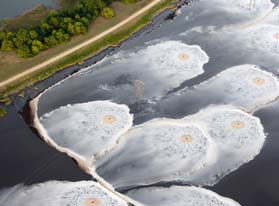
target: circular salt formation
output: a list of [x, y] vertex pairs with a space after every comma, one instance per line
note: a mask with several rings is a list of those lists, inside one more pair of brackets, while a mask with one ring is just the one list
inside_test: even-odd
[[192, 184], [199, 185], [208, 185], [212, 186], [215, 184], [225, 176], [239, 167], [255, 158], [256, 155], [258, 155], [262, 148], [266, 138], [263, 127], [258, 118], [242, 111], [242, 110], [226, 106], [214, 106], [202, 110], [196, 114], [183, 118], [187, 122], [194, 122], [203, 125], [209, 135], [216, 145], [215, 153], [219, 155], [216, 157], [216, 161], [206, 167], [197, 174], [192, 176]]
[[276, 99], [279, 95], [279, 82], [276, 76], [270, 73], [260, 69], [258, 66], [252, 65], [241, 65], [234, 67], [230, 68], [222, 72], [208, 81], [202, 84], [202, 87], [206, 89], [215, 90], [215, 93], [219, 95], [223, 103], [229, 104], [241, 107], [248, 111], [250, 111]]
[[245, 150], [247, 147], [254, 148], [256, 153], [260, 150], [265, 140], [265, 135], [261, 124], [259, 119], [240, 110], [228, 107], [218, 106], [220, 107], [213, 107], [205, 109], [198, 113], [192, 116], [184, 118], [189, 121], [196, 120], [201, 121], [206, 127], [211, 137], [216, 143], [220, 145], [220, 144], [226, 148], [235, 149], [241, 149]]
[[278, 54], [279, 35], [278, 30], [279, 32], [279, 26], [269, 25], [265, 24], [261, 24], [260, 26], [253, 27], [242, 32], [240, 34], [244, 39], [241, 41], [245, 41], [246, 45], [249, 46], [249, 49], [254, 48], [257, 50], [265, 52]]
[[143, 67], [147, 69], [149, 73], [152, 72], [154, 76], [159, 78], [163, 80], [164, 79], [174, 86], [176, 86], [188, 79], [198, 76], [204, 72], [203, 65], [209, 61], [209, 57], [207, 55], [199, 46], [195, 45], [188, 45], [182, 42], [178, 41], [165, 41], [152, 45], [146, 47], [148, 48], [138, 51], [135, 56], [137, 60], [140, 59], [140, 64], [143, 64]]
[[113, 193], [107, 190], [97, 183], [92, 181], [68, 182], [50, 181], [43, 183], [29, 186], [25, 186], [19, 185], [16, 189], [11, 188], [10, 194], [5, 200], [1, 200], [1, 205], [10, 206], [20, 205], [21, 206], [61, 206], [128, 206], [129, 204], [125, 201], [117, 196]]
[[[117, 199], [113, 199], [110, 194], [109, 194], [105, 192], [95, 185], [91, 184], [92, 185], [88, 185], [72, 188], [74, 189], [70, 190], [63, 195], [63, 200], [62, 200], [60, 205], [63, 206], [69, 206], [67, 205], [76, 206], [110, 206], [119, 205], [119, 201]], [[122, 205], [127, 205], [125, 204], [124, 204], [122, 201]]]
[[130, 197], [143, 204], [147, 206], [206, 206], [240, 206], [240, 204], [231, 199], [223, 197], [209, 190], [197, 187], [177, 186], [173, 186], [171, 187], [167, 187], [163, 188], [159, 187], [143, 188], [130, 191], [126, 194]]
[[116, 148], [99, 160], [97, 162], [96, 170], [98, 174], [117, 188], [128, 188], [134, 185], [144, 185], [162, 181], [189, 180], [192, 174], [209, 164], [214, 153], [214, 146], [211, 139], [207, 137], [199, 125], [186, 123], [178, 120], [156, 119], [134, 128], [122, 136]]
[[47, 132], [50, 138], [52, 138], [57, 145], [61, 147], [67, 148], [84, 157], [89, 158], [101, 155], [115, 144], [119, 137], [121, 135], [127, 131], [132, 125], [133, 116], [129, 113], [129, 109], [127, 106], [121, 105], [106, 101], [96, 101], [87, 103], [77, 104], [61, 107], [47, 114], [43, 115], [39, 120]]

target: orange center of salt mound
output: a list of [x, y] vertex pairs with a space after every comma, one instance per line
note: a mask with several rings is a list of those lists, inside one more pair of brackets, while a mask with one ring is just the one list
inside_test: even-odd
[[278, 40], [279, 40], [279, 33], [276, 33], [276, 35], [275, 33], [273, 37]]
[[265, 80], [261, 78], [255, 78], [253, 81], [254, 84], [259, 85], [259, 86], [264, 84], [265, 82]]
[[178, 57], [180, 60], [185, 61], [189, 60], [190, 58], [190, 56], [188, 54], [184, 53], [180, 54], [179, 53]]
[[192, 136], [188, 135], [183, 135], [180, 137], [180, 141], [184, 144], [187, 144], [193, 141], [191, 140], [193, 139]]
[[85, 201], [85, 205], [88, 206], [96, 206], [101, 205], [101, 201], [100, 201], [96, 199], [88, 199]]
[[231, 124], [232, 128], [237, 129], [241, 129], [245, 127], [245, 124], [243, 122], [239, 121], [233, 121]]
[[104, 116], [103, 121], [103, 123], [108, 124], [112, 124], [116, 122], [116, 117], [115, 117], [111, 115], [106, 115], [108, 116]]

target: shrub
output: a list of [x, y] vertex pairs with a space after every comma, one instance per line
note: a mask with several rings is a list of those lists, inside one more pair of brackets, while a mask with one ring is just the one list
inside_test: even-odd
[[105, 7], [105, 9], [104, 7], [101, 13], [101, 15], [105, 18], [110, 19], [108, 18], [113, 18], [115, 15], [115, 13], [113, 9], [109, 7]]

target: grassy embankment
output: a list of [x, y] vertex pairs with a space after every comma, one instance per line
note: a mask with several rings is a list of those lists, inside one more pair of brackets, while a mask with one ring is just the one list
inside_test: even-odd
[[[26, 77], [15, 83], [2, 88], [0, 92], [0, 101], [8, 101], [8, 96], [14, 93], [16, 93], [25, 88], [52, 75], [56, 72], [70, 65], [75, 64], [95, 54], [105, 48], [112, 45], [116, 45], [121, 41], [127, 38], [142, 27], [150, 22], [155, 15], [165, 8], [172, 8], [172, 4], [173, 0], [163, 0], [147, 12], [132, 21], [118, 30], [87, 47], [86, 47], [75, 53], [66, 57], [53, 65], [34, 73], [30, 76]], [[79, 44], [109, 28], [126, 18], [150, 2], [150, 0], [142, 0], [142, 1], [129, 5], [125, 5], [119, 2], [114, 2], [112, 6], [115, 10], [116, 14], [115, 18], [107, 20], [100, 17], [93, 23], [86, 35], [75, 37], [69, 42], [43, 52], [37, 56], [29, 59], [20, 59], [13, 53], [0, 53], [0, 81], [18, 73], [38, 64], [43, 61], [48, 59], [74, 46]]]

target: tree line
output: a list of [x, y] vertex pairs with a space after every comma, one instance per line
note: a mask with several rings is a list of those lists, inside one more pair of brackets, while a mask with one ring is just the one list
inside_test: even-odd
[[33, 28], [27, 29], [22, 28], [16, 31], [4, 31], [0, 32], [0, 45], [1, 51], [9, 51], [16, 50], [18, 56], [26, 58], [31, 57], [37, 55], [41, 51], [55, 46], [56, 45], [69, 40], [71, 36], [75, 35], [84, 34], [87, 32], [89, 24], [102, 12], [104, 8], [105, 8], [112, 3], [112, 0], [80, 0], [76, 4], [70, 7], [59, 10], [50, 11], [49, 15], [40, 22], [39, 26]]

